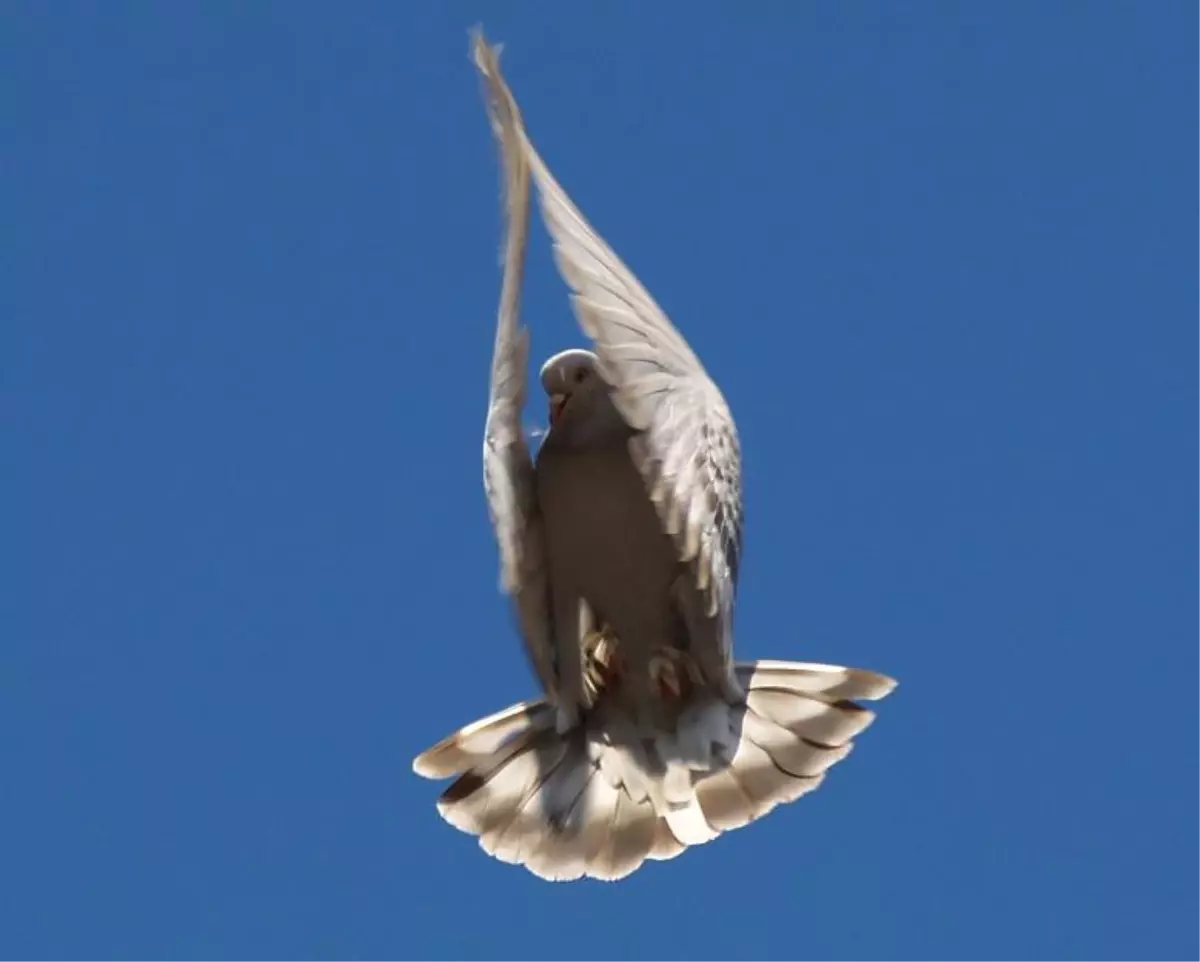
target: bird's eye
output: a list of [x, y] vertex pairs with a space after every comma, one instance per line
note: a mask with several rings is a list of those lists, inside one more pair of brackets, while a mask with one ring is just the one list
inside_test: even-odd
[[577, 368], [573, 375], [573, 379], [574, 383], [579, 384], [585, 380], [588, 372], [585, 368]]

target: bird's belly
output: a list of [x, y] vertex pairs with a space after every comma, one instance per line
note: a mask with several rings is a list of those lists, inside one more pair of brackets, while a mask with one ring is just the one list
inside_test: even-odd
[[679, 628], [670, 593], [679, 568], [675, 547], [666, 535], [642, 480], [623, 444], [579, 451], [557, 452], [538, 460], [538, 498], [545, 525], [545, 535], [552, 580], [565, 579], [579, 596], [586, 600], [597, 616], [609, 622], [629, 654], [633, 648], [644, 652], [672, 643]]

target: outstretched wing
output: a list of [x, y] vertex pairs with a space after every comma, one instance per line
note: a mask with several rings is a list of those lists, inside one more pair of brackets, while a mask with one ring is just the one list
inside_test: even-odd
[[493, 353], [490, 394], [483, 449], [484, 487], [500, 554], [502, 588], [514, 598], [523, 639], [542, 686], [553, 700], [557, 689], [550, 620], [550, 610], [543, 532], [535, 494], [534, 467], [522, 428], [522, 414], [525, 400], [529, 339], [527, 330], [518, 323], [530, 214], [530, 178], [528, 162], [521, 141], [514, 134], [521, 124], [510, 98], [499, 96], [491, 77], [498, 76], [496, 53], [477, 41], [475, 48], [476, 62], [488, 83], [484, 92], [489, 116], [499, 147], [503, 170], [506, 234], [503, 252], [504, 270]]
[[[526, 132], [511, 94], [497, 72], [493, 83], [513, 108], [499, 119], [513, 123], [539, 191], [543, 216], [551, 236], [559, 270], [572, 290], [572, 303], [580, 326], [594, 343], [602, 376], [612, 387], [615, 404], [631, 426], [640, 432], [630, 446], [665, 529], [674, 537], [682, 561], [690, 565], [707, 615], [718, 620], [717, 641], [727, 667], [731, 664], [732, 617], [742, 539], [741, 457], [735, 422], [721, 393], [687, 343], [647, 291], [583, 216], [540, 158]], [[476, 38], [477, 50], [487, 46], [481, 38]]]

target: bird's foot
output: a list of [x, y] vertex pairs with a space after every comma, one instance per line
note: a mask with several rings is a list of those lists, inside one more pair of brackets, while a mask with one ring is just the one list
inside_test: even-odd
[[593, 699], [618, 682], [626, 667], [618, 642], [607, 625], [590, 632], [582, 640], [585, 662], [585, 677]]
[[651, 679], [660, 698], [668, 704], [679, 703], [689, 698], [696, 684], [700, 682], [698, 669], [687, 654], [676, 649], [661, 649], [651, 657], [649, 667]]

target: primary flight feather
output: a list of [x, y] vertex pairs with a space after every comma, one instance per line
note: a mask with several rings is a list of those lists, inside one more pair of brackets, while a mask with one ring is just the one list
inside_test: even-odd
[[[743, 520], [739, 435], [726, 401], [678, 330], [574, 204], [537, 153], [499, 68], [498, 52], [477, 32], [472, 43], [502, 161], [507, 235], [483, 451], [485, 492], [499, 547], [502, 587], [513, 599], [522, 638], [546, 696], [472, 723], [415, 758], [414, 771], [429, 778], [456, 778], [437, 804], [447, 822], [478, 837], [485, 851], [549, 879], [622, 878], [650, 859], [669, 859], [813, 790], [875, 716], [856, 702], [884, 697], [896, 683], [883, 675], [845, 667], [784, 661], [734, 662], [733, 626]], [[518, 314], [533, 181], [578, 323], [594, 349], [564, 351], [544, 363], [539, 379], [549, 401], [550, 427], [534, 458], [522, 432], [529, 340]]]

